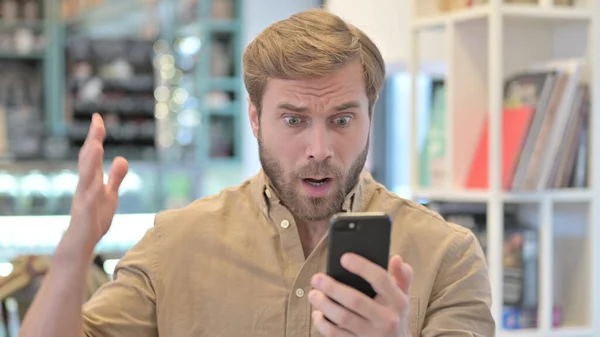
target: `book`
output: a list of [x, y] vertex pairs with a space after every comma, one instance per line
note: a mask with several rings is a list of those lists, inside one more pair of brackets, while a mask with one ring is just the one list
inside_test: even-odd
[[[534, 116], [534, 109], [531, 107], [522, 107], [518, 108], [508, 108], [504, 109], [502, 117], [502, 153], [501, 164], [502, 174], [502, 187], [507, 190], [510, 186], [518, 157], [518, 156], [523, 145], [532, 120]], [[467, 177], [466, 188], [484, 189], [489, 187], [489, 131], [490, 121], [486, 119], [475, 154], [474, 158]]]
[[[581, 77], [585, 65], [581, 59], [568, 59], [536, 64], [506, 79], [504, 89], [501, 135], [501, 184], [503, 190], [522, 191], [536, 191], [552, 188], [586, 187], [588, 183], [589, 147], [589, 87]], [[490, 155], [489, 134], [490, 123], [488, 115], [482, 128], [464, 185], [468, 189], [489, 189], [489, 159]]]
[[[501, 133], [502, 153], [501, 157], [502, 179], [502, 185], [504, 189], [509, 189], [513, 179], [522, 149], [526, 143], [531, 125], [539, 121], [534, 120], [537, 111], [545, 110], [545, 102], [554, 84], [555, 73], [551, 71], [541, 71], [539, 72], [524, 72], [514, 75], [506, 80], [504, 88], [504, 109], [502, 113], [502, 129]], [[489, 131], [490, 123], [488, 114], [484, 123], [473, 159], [467, 175], [465, 186], [469, 188], [484, 189], [489, 187]]]
[[584, 62], [580, 59], [569, 59], [546, 63], [534, 66], [535, 69], [544, 69], [560, 71], [566, 75], [567, 80], [554, 116], [554, 120], [549, 127], [549, 133], [545, 139], [537, 139], [542, 143], [538, 166], [538, 172], [532, 172], [530, 178], [526, 184], [529, 189], [541, 190], [546, 188], [549, 184], [552, 168], [558, 154], [561, 142], [563, 141], [568, 121], [571, 117], [576, 95], [581, 79], [581, 73]]
[[564, 130], [564, 136], [561, 142], [556, 156], [556, 160], [553, 162], [551, 174], [545, 188], [558, 188], [567, 187], [574, 168], [577, 152], [580, 142], [580, 137], [583, 127], [587, 120], [587, 114], [589, 110], [589, 87], [585, 84], [581, 84], [578, 88], [570, 116]]
[[419, 157], [420, 186], [427, 187], [436, 187], [441, 188], [445, 183], [446, 152], [446, 89], [443, 81], [432, 82], [432, 96], [430, 123], [424, 145]]

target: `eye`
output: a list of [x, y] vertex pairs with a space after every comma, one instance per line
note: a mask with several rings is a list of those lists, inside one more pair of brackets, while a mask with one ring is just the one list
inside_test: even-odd
[[284, 119], [288, 125], [293, 126], [297, 126], [302, 123], [302, 119], [300, 117], [296, 116], [285, 116]]
[[334, 119], [334, 123], [336, 126], [343, 127], [347, 126], [352, 118], [349, 116], [344, 116], [342, 117], [338, 117]]

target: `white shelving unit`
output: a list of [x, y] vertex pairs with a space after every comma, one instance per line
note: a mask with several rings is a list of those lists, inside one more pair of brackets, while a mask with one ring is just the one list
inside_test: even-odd
[[[546, 336], [583, 337], [600, 336], [600, 244], [600, 232], [597, 228], [600, 216], [600, 169], [600, 139], [595, 136], [600, 128], [600, 89], [600, 0], [575, 1], [574, 7], [556, 6], [553, 0], [542, 0], [530, 5], [506, 3], [502, 0], [489, 0], [484, 4], [450, 12], [441, 12], [437, 9], [440, 0], [412, 0], [410, 57], [409, 64], [413, 90], [411, 94], [412, 129], [411, 146], [412, 151], [411, 190], [414, 199], [460, 203], [479, 204], [486, 208], [487, 226], [487, 252], [493, 299], [493, 313], [497, 323], [499, 336]], [[537, 191], [524, 193], [503, 191], [501, 179], [501, 128], [504, 80], [510, 75], [529, 68], [533, 63], [575, 57], [585, 57], [588, 74], [584, 74], [590, 86], [592, 102], [590, 113], [590, 137], [589, 188]], [[539, 242], [538, 296], [539, 300], [537, 328], [522, 330], [506, 330], [502, 328], [503, 306], [503, 215], [505, 207], [516, 207], [520, 216], [537, 227]], [[445, 70], [446, 106], [445, 119], [446, 147], [444, 184], [439, 188], [420, 188], [419, 183], [419, 159], [418, 138], [419, 123], [422, 119], [417, 80], [432, 68]], [[481, 125], [488, 112], [490, 117], [489, 152], [489, 190], [469, 190], [462, 188], [480, 130], [472, 125]], [[423, 60], [419, 52], [423, 49], [422, 35], [433, 33], [444, 35], [445, 44], [438, 60]], [[553, 306], [562, 307], [562, 321], [560, 326], [553, 326]]]

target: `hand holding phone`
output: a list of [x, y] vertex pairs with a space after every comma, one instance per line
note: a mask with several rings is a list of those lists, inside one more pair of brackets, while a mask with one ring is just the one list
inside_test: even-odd
[[349, 333], [356, 336], [391, 336], [398, 337], [411, 336], [408, 327], [409, 303], [409, 291], [413, 275], [412, 268], [398, 256], [389, 257], [391, 229], [391, 221], [387, 215], [382, 213], [348, 213], [335, 216], [331, 221], [328, 256], [327, 275], [319, 273], [312, 278], [313, 289], [308, 295], [313, 308], [312, 318], [316, 328], [324, 335], [345, 335]]

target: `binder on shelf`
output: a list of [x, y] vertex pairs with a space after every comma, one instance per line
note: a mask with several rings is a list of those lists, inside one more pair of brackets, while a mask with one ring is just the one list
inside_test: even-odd
[[[541, 134], [537, 141], [536, 150], [539, 144], [539, 155], [529, 167], [527, 178], [525, 184], [525, 188], [531, 190], [541, 190], [547, 188], [550, 172], [555, 162], [559, 145], [565, 135], [565, 129], [568, 119], [572, 118], [571, 113], [577, 88], [581, 82], [581, 69], [583, 65], [583, 60], [579, 59], [568, 59], [541, 63], [533, 66], [532, 69], [550, 69], [558, 72], [561, 79], [565, 79], [563, 91], [559, 94], [560, 98], [555, 109], [551, 110], [553, 118], [545, 120], [548, 133]], [[536, 151], [533, 156], [538, 156]]]
[[[587, 135], [584, 131], [587, 124], [587, 116], [586, 111], [589, 107], [588, 86], [580, 80], [581, 61], [577, 59], [540, 64], [506, 79], [505, 86], [501, 136], [502, 188], [507, 191], [535, 191], [550, 188], [585, 187], [587, 183]], [[487, 189], [489, 184], [489, 138], [490, 119], [486, 117], [465, 184], [467, 189]], [[579, 180], [573, 178], [576, 165], [578, 168]]]
[[[518, 108], [505, 108], [502, 115], [502, 132], [501, 136], [503, 140], [502, 145], [502, 185], [505, 190], [509, 188], [520, 150], [524, 143], [529, 127], [534, 116], [534, 109], [531, 107], [522, 107]], [[476, 189], [486, 189], [489, 185], [489, 129], [490, 125], [489, 118], [486, 118], [477, 148], [468, 175], [466, 187]]]

